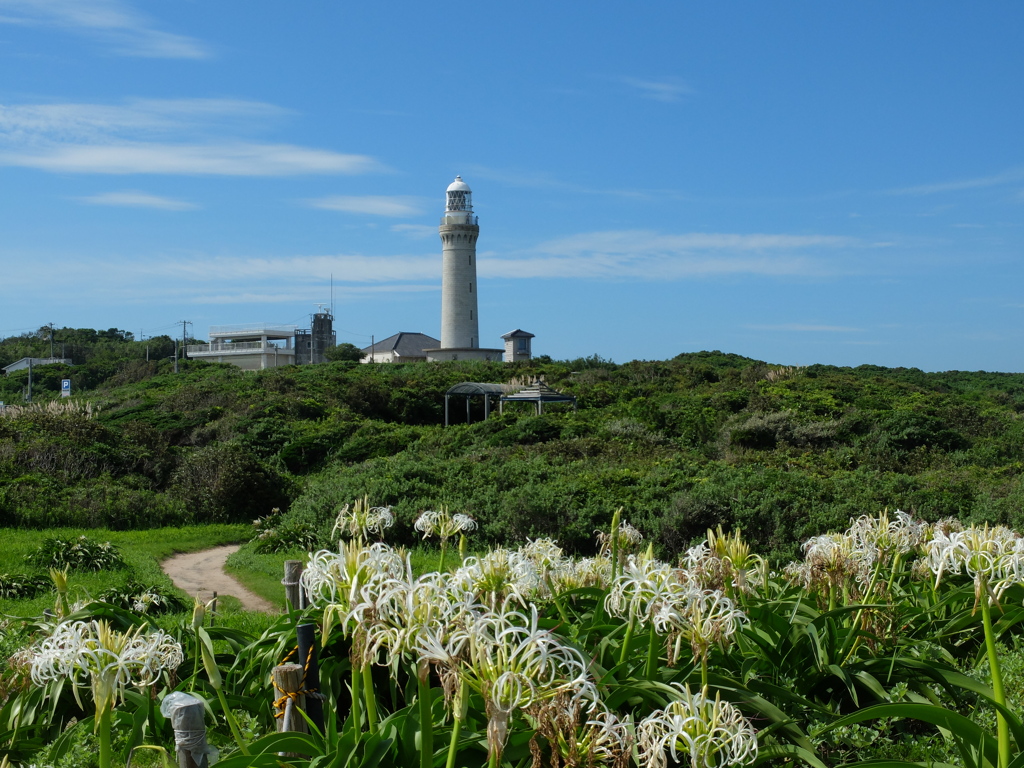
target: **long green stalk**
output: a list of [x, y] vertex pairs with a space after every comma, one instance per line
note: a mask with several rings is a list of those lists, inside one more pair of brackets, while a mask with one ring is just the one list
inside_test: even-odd
[[99, 759], [100, 768], [111, 768], [111, 729], [112, 711], [109, 706], [104, 706], [98, 714]]
[[652, 624], [649, 630], [649, 641], [645, 672], [646, 679], [653, 681], [658, 660], [658, 642], [659, 638], [653, 624]]
[[368, 727], [369, 733], [374, 734], [377, 730], [377, 714], [376, 697], [372, 679], [372, 670], [370, 662], [362, 665], [363, 692], [366, 708]]
[[191, 682], [190, 691], [195, 691], [198, 675], [199, 661], [201, 654], [201, 640], [197, 632], [196, 637], [196, 649], [194, 663], [194, 668], [193, 677]]
[[[983, 581], [980, 586], [980, 600], [982, 612], [986, 648], [992, 680], [992, 684], [995, 701], [1005, 707], [1006, 701], [1000, 667], [998, 659], [992, 622], [987, 583]], [[1007, 768], [1010, 762], [1010, 742], [1009, 727], [1005, 717], [1001, 712], [997, 712], [998, 764], [998, 768]]]
[[[863, 604], [857, 611], [853, 621], [849, 638], [844, 643], [847, 647], [844, 648], [841, 654], [842, 664], [847, 663], [859, 645], [862, 638], [859, 630], [864, 610]], [[875, 568], [870, 583], [864, 596], [864, 600], [870, 600], [878, 580], [880, 574], [881, 558], [877, 558]]]
[[223, 684], [223, 678], [217, 664], [213, 649], [213, 643], [207, 632], [200, 624], [194, 628], [200, 641], [200, 646], [204, 665], [211, 685], [215, 690], [232, 734], [242, 753], [247, 756], [249, 755], [248, 746], [240, 731], [222, 690]]
[[560, 596], [556, 591], [549, 571], [546, 572], [544, 577], [554, 604], [562, 622], [568, 627], [570, 623], [561, 601]]
[[631, 616], [628, 623], [626, 632], [622, 642], [619, 659], [619, 665], [625, 663], [628, 653], [629, 647], [631, 643], [635, 629], [635, 618]]
[[351, 716], [354, 728], [356, 732], [360, 732], [362, 727], [362, 714], [361, 710], [362, 700], [361, 683], [362, 679], [361, 670], [353, 663], [351, 670]]
[[611, 542], [612, 578], [613, 583], [618, 575], [618, 564], [619, 538], [618, 531], [623, 507], [619, 507], [613, 515], [610, 532]]
[[462, 723], [466, 715], [468, 708], [468, 688], [466, 682], [462, 681], [460, 684], [460, 688], [458, 696], [458, 710], [453, 713], [453, 727], [450, 739], [446, 768], [454, 768], [458, 749], [458, 742], [461, 730]]

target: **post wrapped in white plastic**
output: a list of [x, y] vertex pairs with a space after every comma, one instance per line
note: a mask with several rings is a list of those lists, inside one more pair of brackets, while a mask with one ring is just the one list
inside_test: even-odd
[[169, 694], [163, 699], [160, 709], [164, 717], [170, 719], [174, 732], [176, 749], [178, 756], [179, 768], [207, 768], [215, 763], [219, 756], [218, 750], [207, 743], [204, 716], [204, 704], [200, 699], [185, 693], [176, 691]]

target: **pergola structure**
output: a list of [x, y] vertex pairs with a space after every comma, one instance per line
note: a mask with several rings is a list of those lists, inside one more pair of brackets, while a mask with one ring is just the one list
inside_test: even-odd
[[496, 397], [502, 399], [504, 395], [520, 390], [523, 386], [507, 384], [464, 382], [451, 387], [445, 394], [445, 427], [449, 426], [450, 420], [449, 400], [452, 395], [461, 395], [465, 397], [466, 403], [466, 421], [470, 424], [470, 403], [473, 396], [484, 396], [484, 419], [490, 418], [491, 398]]
[[577, 409], [576, 396], [563, 394], [551, 388], [541, 380], [536, 382], [513, 393], [502, 395], [499, 402], [499, 413], [506, 402], [535, 402], [537, 416], [543, 414], [543, 403], [571, 403], [574, 413]]
[[543, 414], [543, 403], [571, 403], [575, 412], [577, 410], [576, 397], [557, 392], [540, 380], [531, 384], [507, 384], [464, 382], [451, 387], [445, 394], [445, 426], [450, 426], [450, 397], [454, 395], [464, 396], [466, 400], [466, 421], [470, 424], [470, 405], [472, 396], [482, 396], [484, 400], [484, 419], [489, 418], [491, 407], [491, 397], [498, 397], [499, 413], [503, 412], [505, 402], [531, 402], [535, 404], [537, 416]]

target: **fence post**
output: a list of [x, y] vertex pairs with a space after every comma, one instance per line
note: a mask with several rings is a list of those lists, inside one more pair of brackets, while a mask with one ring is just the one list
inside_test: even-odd
[[285, 595], [289, 610], [298, 610], [302, 608], [300, 595], [301, 591], [299, 578], [303, 570], [303, 562], [300, 560], [287, 560], [284, 564], [284, 578], [282, 581], [285, 587]]
[[318, 653], [316, 643], [316, 624], [307, 623], [297, 626], [298, 661], [304, 666], [303, 687], [307, 694], [306, 709], [307, 714], [315, 726], [323, 733], [325, 724], [324, 719], [323, 699], [320, 689], [320, 682], [318, 660]]
[[[306, 697], [302, 691], [302, 682], [303, 670], [302, 665], [291, 663], [275, 666], [272, 672], [272, 676], [275, 689], [275, 708], [280, 716], [277, 719], [277, 733], [288, 731], [304, 733], [308, 732], [306, 721], [299, 713], [299, 709], [305, 710], [306, 704]], [[278, 753], [283, 757], [300, 757], [295, 753]]]
[[193, 757], [192, 748], [206, 749], [206, 731], [204, 719], [204, 704], [199, 700], [193, 698], [193, 701], [179, 704], [171, 711], [171, 722], [175, 737], [176, 754], [179, 768], [208, 768], [208, 754], [203, 752], [198, 763]]

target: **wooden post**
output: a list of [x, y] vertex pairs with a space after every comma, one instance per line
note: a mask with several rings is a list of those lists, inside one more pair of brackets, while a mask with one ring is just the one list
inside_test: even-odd
[[301, 609], [300, 596], [300, 585], [299, 578], [303, 570], [303, 562], [300, 560], [287, 560], [284, 564], [284, 578], [282, 582], [285, 587], [285, 595], [289, 610], [297, 610]]
[[208, 768], [208, 756], [203, 754], [199, 763], [195, 761], [188, 747], [193, 744], [205, 744], [204, 704], [196, 698], [193, 702], [176, 706], [171, 715], [171, 721], [175, 734], [177, 760], [179, 768]]
[[[280, 702], [277, 708], [278, 713], [283, 715], [277, 719], [277, 732], [283, 732], [287, 731], [304, 733], [308, 732], [306, 721], [299, 713], [299, 709], [305, 710], [306, 704], [306, 698], [304, 694], [299, 693], [302, 685], [303, 669], [301, 665], [293, 663], [278, 665], [272, 671], [272, 676], [275, 688], [275, 701]], [[299, 755], [292, 753], [279, 753], [284, 757], [298, 757]]]
[[[320, 693], [320, 682], [317, 649], [316, 644], [316, 624], [306, 623], [297, 626], [298, 661], [304, 665], [304, 689], [309, 692]], [[324, 733], [324, 722], [323, 701], [319, 696], [309, 695], [306, 702], [306, 712], [315, 726]]]

